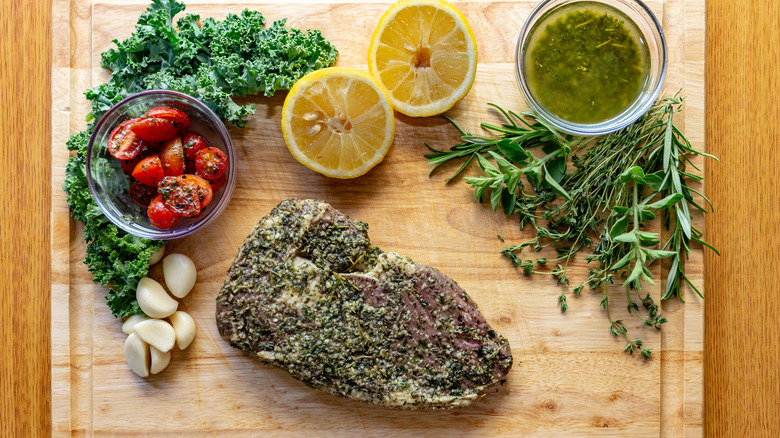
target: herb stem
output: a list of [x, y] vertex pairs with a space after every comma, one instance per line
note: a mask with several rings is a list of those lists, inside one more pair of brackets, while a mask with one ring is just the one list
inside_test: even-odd
[[630, 338], [627, 335], [626, 331], [624, 327], [620, 321], [614, 321], [610, 315], [609, 304], [609, 284], [606, 282], [603, 283], [604, 291], [604, 307], [608, 320], [609, 320], [611, 329], [613, 336], [617, 337], [617, 333], [620, 333], [627, 342], [631, 342]]
[[[606, 311], [611, 333], [617, 338], [618, 331], [628, 342], [624, 350], [630, 353], [638, 350], [645, 359], [651, 357], [651, 349], [642, 347], [642, 338], [630, 340], [621, 321], [614, 321], [609, 313], [608, 287], [616, 277], [623, 280], [630, 313], [654, 328], [666, 322], [649, 294], [643, 298], [639, 292], [643, 284], [654, 284], [649, 267], [658, 259], [668, 258], [671, 262], [661, 300], [676, 296], [682, 300], [681, 286], [687, 284], [697, 293], [701, 295], [685, 274], [683, 256], [690, 254], [690, 241], [712, 248], [702, 238], [702, 233], [692, 225], [690, 209], [708, 213], [709, 200], [687, 185], [688, 181], [698, 181], [702, 178], [686, 171], [686, 166], [694, 167], [689, 157], [694, 155], [709, 156], [703, 152], [695, 150], [671, 119], [682, 108], [683, 98], [676, 96], [659, 100], [635, 123], [619, 131], [597, 138], [571, 136], [558, 132], [530, 112], [515, 113], [491, 104], [508, 122], [499, 125], [483, 123], [481, 127], [496, 136], [482, 137], [469, 134], [452, 121], [461, 134], [461, 143], [447, 151], [430, 148], [433, 153], [425, 156], [437, 167], [450, 160], [464, 160], [463, 151], [468, 150], [469, 158], [448, 181], [460, 174], [475, 156], [484, 176], [465, 178], [479, 201], [489, 198], [495, 212], [501, 206], [506, 216], [518, 215], [521, 230], [528, 224], [535, 228], [536, 236], [526, 242], [503, 249], [501, 253], [526, 275], [539, 274], [550, 275], [560, 284], [569, 285], [569, 263], [582, 249], [590, 252], [584, 259], [590, 265], [588, 279], [571, 290], [578, 295], [586, 284], [596, 291], [600, 285], [605, 288], [602, 304]], [[537, 253], [549, 247], [557, 251], [557, 258], [540, 257], [522, 260], [522, 251], [530, 245]], [[661, 226], [672, 233], [663, 243], [659, 234], [643, 230], [660, 215]], [[649, 317], [645, 318], [638, 305], [631, 297], [630, 289], [635, 291]], [[568, 308], [565, 289], [557, 298], [562, 312]], [[544, 273], [536, 268], [553, 260], [558, 267]], [[540, 159], [529, 152], [538, 147], [545, 153]]]
[[638, 196], [638, 187], [636, 183], [634, 183], [633, 188], [633, 214], [634, 226], [634, 230], [638, 230], [640, 222], [639, 219]]

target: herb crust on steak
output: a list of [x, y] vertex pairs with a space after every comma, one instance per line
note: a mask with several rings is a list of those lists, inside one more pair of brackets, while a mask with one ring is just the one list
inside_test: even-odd
[[491, 328], [468, 295], [455, 282], [436, 270], [394, 253], [385, 253], [370, 243], [366, 223], [353, 221], [324, 202], [312, 200], [285, 200], [260, 221], [243, 244], [229, 271], [217, 301], [216, 318], [220, 334], [231, 344], [250, 356], [284, 369], [294, 377], [311, 386], [339, 396], [399, 408], [445, 408], [468, 405], [485, 389], [501, 380], [511, 368], [512, 358], [507, 340]]

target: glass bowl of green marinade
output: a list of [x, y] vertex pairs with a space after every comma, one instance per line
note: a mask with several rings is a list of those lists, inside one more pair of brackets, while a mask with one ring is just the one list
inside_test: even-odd
[[659, 95], [665, 78], [667, 66], [667, 48], [661, 25], [648, 7], [640, 0], [544, 0], [536, 7], [524, 24], [518, 40], [515, 67], [518, 84], [531, 109], [545, 122], [566, 133], [588, 136], [602, 135], [622, 129], [635, 121], [650, 108]]

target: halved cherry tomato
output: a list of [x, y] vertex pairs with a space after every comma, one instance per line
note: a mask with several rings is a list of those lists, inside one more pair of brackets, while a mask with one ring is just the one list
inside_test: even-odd
[[161, 143], [157, 142], [153, 142], [142, 140], [142, 146], [141, 155], [144, 157], [150, 156], [158, 153], [161, 147]]
[[196, 156], [195, 163], [197, 171], [197, 174], [208, 180], [215, 180], [224, 175], [228, 161], [224, 153], [219, 149], [212, 147], [208, 147], [198, 152]]
[[176, 136], [163, 144], [160, 151], [160, 157], [165, 175], [168, 176], [176, 176], [183, 175], [185, 170], [184, 153], [181, 140], [179, 136]]
[[156, 197], [158, 195], [156, 187], [152, 187], [139, 182], [135, 182], [130, 186], [129, 193], [132, 200], [137, 204], [144, 207], [148, 207], [155, 196]]
[[179, 216], [165, 206], [161, 196], [157, 195], [150, 203], [147, 212], [150, 223], [157, 228], [169, 228], [175, 225], [179, 221]]
[[185, 169], [184, 174], [194, 174], [196, 173], [196, 169], [194, 161], [187, 159], [186, 158], [185, 163]]
[[201, 204], [201, 208], [205, 208], [211, 201], [213, 196], [213, 192], [211, 186], [207, 181], [200, 177], [196, 175], [188, 174], [182, 175], [182, 180], [186, 183], [194, 187], [198, 190], [198, 196]]
[[[130, 159], [126, 160], [121, 160], [120, 164], [123, 170], [127, 175], [131, 175], [134, 170], [136, 165], [144, 158], [156, 154], [160, 148], [160, 144], [143, 140], [141, 140], [141, 153]], [[194, 169], [194, 163], [193, 166]]]
[[224, 175], [219, 178], [215, 180], [209, 181], [208, 181], [210, 185], [213, 192], [215, 192], [219, 190], [226, 182], [226, 175]]
[[208, 143], [203, 137], [196, 133], [189, 131], [182, 133], [182, 139], [184, 150], [185, 156], [190, 160], [194, 162], [196, 158], [196, 154], [201, 150], [210, 147]]
[[199, 188], [185, 181], [184, 176], [166, 176], [160, 182], [158, 186], [158, 190], [166, 207], [178, 215], [189, 217], [197, 216], [201, 211], [200, 192]]
[[129, 160], [139, 155], [143, 146], [142, 141], [130, 128], [138, 119], [132, 119], [124, 122], [115, 128], [111, 133], [108, 140], [108, 150], [111, 155], [121, 160]]
[[178, 130], [185, 130], [189, 128], [191, 123], [187, 114], [180, 110], [168, 107], [158, 107], [148, 110], [145, 115], [151, 117], [165, 119], [171, 121]]
[[165, 177], [160, 159], [157, 155], [153, 155], [145, 158], [138, 163], [132, 173], [132, 176], [137, 180], [143, 184], [151, 186], [156, 186]]
[[136, 165], [141, 161], [143, 157], [140, 155], [128, 160], [121, 160], [120, 165], [122, 169], [126, 175], [131, 175], [134, 170]]
[[130, 129], [140, 138], [151, 142], [160, 142], [169, 140], [177, 134], [178, 130], [174, 124], [170, 120], [152, 117], [142, 117], [134, 120], [136, 121], [130, 125]]

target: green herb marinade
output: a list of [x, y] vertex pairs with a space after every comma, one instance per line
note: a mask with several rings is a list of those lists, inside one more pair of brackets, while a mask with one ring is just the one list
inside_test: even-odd
[[67, 195], [72, 217], [84, 224], [84, 238], [87, 243], [85, 263], [97, 283], [111, 286], [106, 299], [112, 314], [119, 318], [142, 313], [134, 297], [138, 281], [147, 274], [149, 257], [165, 242], [139, 238], [126, 233], [115, 226], [101, 213], [88, 188], [86, 176], [86, 150], [94, 124], [111, 106], [133, 93], [151, 89], [171, 89], [189, 94], [205, 103], [223, 119], [240, 128], [245, 126], [249, 114], [254, 114], [254, 106], [236, 104], [232, 97], [262, 93], [268, 97], [279, 90], [289, 89], [295, 81], [311, 71], [334, 65], [338, 51], [316, 30], [305, 31], [286, 27], [283, 19], [266, 27], [263, 15], [256, 11], [244, 10], [240, 15], [230, 14], [221, 22], [208, 18], [201, 21], [198, 15], [186, 14], [174, 24], [174, 17], [185, 9], [185, 4], [175, 0], [155, 0], [139, 18], [134, 33], [124, 41], [114, 41], [117, 47], [102, 53], [100, 65], [113, 71], [111, 81], [85, 91], [91, 106], [87, 130], [71, 136], [67, 147], [76, 154], [68, 160], [63, 188]]
[[640, 94], [647, 79], [649, 67], [649, 53], [646, 45], [640, 45], [634, 35], [640, 36], [634, 24], [620, 12], [604, 5], [594, 6], [587, 2], [564, 7], [541, 19], [531, 31], [530, 49], [524, 60], [529, 89], [536, 99], [549, 111], [566, 120], [577, 123], [593, 123], [610, 119], [629, 107]]

